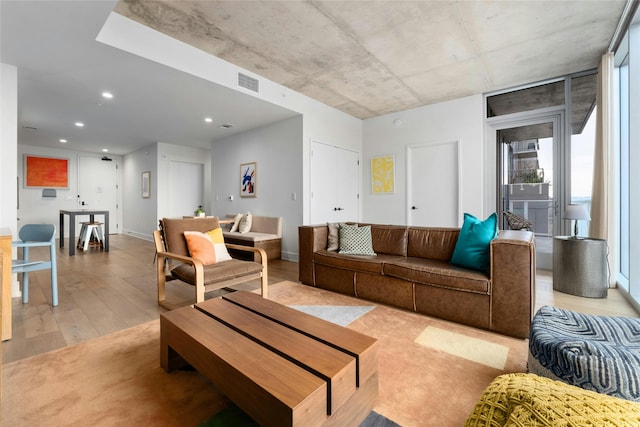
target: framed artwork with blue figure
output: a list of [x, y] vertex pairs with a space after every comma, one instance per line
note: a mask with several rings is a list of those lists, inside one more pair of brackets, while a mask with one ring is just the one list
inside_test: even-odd
[[240, 197], [256, 197], [257, 171], [257, 165], [255, 161], [251, 163], [245, 163], [240, 165], [241, 182], [240, 191]]

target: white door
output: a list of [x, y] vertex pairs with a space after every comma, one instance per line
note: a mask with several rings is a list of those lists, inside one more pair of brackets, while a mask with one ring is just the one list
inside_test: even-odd
[[310, 220], [313, 225], [327, 222], [357, 221], [359, 217], [358, 191], [359, 185], [359, 170], [358, 153], [353, 151], [312, 141], [311, 146], [310, 179], [311, 197], [311, 205]]
[[[110, 160], [103, 160], [99, 157], [88, 156], [80, 155], [78, 159], [78, 209], [108, 210], [110, 219], [109, 234], [115, 234], [119, 233], [117, 195], [118, 197], [118, 165], [116, 161]], [[87, 221], [88, 217], [77, 217], [76, 222]], [[102, 218], [96, 216], [96, 220], [102, 221]], [[79, 230], [79, 225], [76, 223], [76, 230]]]
[[202, 205], [206, 212], [209, 207], [204, 206], [204, 164], [175, 161], [169, 162], [169, 193], [170, 199], [168, 217], [173, 217], [192, 216], [197, 208]]
[[359, 164], [358, 157], [358, 153], [349, 150], [341, 149], [337, 149], [335, 163], [336, 175], [336, 215], [337, 221], [343, 222], [348, 221], [358, 221], [359, 178], [358, 173]]
[[408, 181], [408, 224], [420, 226], [441, 227], [458, 227], [461, 222], [461, 215], [459, 211], [459, 176], [458, 141], [442, 143], [418, 145], [408, 147], [407, 156], [409, 160]]

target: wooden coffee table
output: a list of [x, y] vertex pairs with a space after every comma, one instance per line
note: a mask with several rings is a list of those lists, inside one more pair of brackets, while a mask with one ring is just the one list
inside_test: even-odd
[[372, 410], [378, 393], [378, 377], [377, 340], [359, 333], [276, 303], [249, 292], [239, 291], [217, 298], [161, 314], [161, 366], [168, 372], [188, 363], [209, 379], [213, 385], [262, 426], [358, 426]]

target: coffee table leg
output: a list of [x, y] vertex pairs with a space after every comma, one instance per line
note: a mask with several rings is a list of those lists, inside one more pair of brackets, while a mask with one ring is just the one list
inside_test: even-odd
[[[170, 345], [168, 337], [172, 332], [181, 332], [175, 330], [175, 326], [161, 317], [160, 353], [160, 361], [161, 367], [168, 373], [188, 365], [188, 364]], [[173, 328], [173, 331], [168, 331]]]

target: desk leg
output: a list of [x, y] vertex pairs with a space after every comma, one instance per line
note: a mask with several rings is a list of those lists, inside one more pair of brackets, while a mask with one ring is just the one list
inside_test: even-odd
[[59, 247], [62, 248], [64, 247], [64, 214], [60, 212], [59, 217]]
[[75, 254], [75, 215], [70, 214], [72, 215], [69, 215], [69, 230], [70, 228], [69, 235], [69, 256], [74, 256]]
[[105, 218], [105, 224], [104, 237], [103, 235], [104, 241], [104, 251], [107, 252], [109, 251], [109, 213], [108, 210], [104, 216]]

